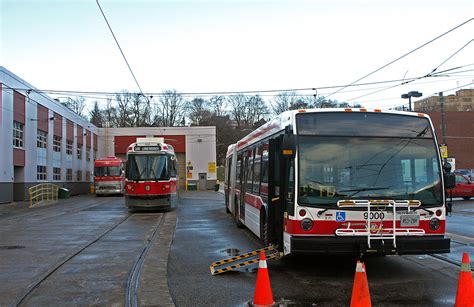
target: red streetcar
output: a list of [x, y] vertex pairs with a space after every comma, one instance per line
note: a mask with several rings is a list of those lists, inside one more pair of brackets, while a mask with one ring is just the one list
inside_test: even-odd
[[140, 210], [171, 209], [173, 199], [177, 198], [178, 186], [177, 161], [174, 149], [171, 145], [164, 143], [164, 138], [137, 138], [137, 142], [130, 145], [127, 150], [127, 163], [125, 179], [125, 202], [129, 211]]
[[97, 196], [115, 194], [124, 194], [124, 178], [125, 180], [124, 167], [125, 161], [117, 157], [111, 156], [105, 158], [94, 160], [94, 191]]

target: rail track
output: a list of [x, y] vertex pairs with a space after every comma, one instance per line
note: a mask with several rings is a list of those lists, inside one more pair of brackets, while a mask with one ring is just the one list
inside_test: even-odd
[[136, 259], [128, 278], [125, 297], [126, 301], [126, 305], [130, 307], [135, 307], [139, 306], [139, 293], [140, 279], [143, 266], [147, 255], [150, 248], [155, 240], [164, 221], [166, 213], [162, 213], [150, 237], [147, 241], [141, 252]]

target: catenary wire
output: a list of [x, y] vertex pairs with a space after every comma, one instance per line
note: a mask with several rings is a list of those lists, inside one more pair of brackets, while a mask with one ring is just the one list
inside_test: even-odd
[[352, 82], [347, 86], [342, 87], [334, 92], [327, 96], [325, 97], [327, 98], [339, 92], [349, 86], [351, 86], [362, 80], [375, 73], [387, 67], [392, 64], [409, 55], [444, 36], [452, 32], [470, 22], [474, 19], [474, 18], [471, 18], [441, 34], [427, 42], [412, 50], [384, 65], [371, 72], [360, 78]]

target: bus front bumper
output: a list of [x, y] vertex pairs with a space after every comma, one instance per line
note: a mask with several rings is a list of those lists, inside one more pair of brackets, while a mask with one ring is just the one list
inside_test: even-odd
[[371, 246], [369, 249], [367, 237], [320, 237], [298, 236], [291, 236], [291, 253], [300, 254], [340, 255], [361, 254], [371, 254], [386, 255], [397, 254], [401, 255], [416, 254], [425, 254], [450, 253], [450, 239], [443, 236], [422, 236], [402, 237], [400, 236], [396, 238], [396, 248], [393, 244], [393, 239], [375, 240], [371, 240]]

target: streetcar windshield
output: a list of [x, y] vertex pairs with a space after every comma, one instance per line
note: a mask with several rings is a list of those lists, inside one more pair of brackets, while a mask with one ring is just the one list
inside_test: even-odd
[[128, 155], [128, 174], [127, 178], [131, 180], [137, 181], [144, 180], [166, 180], [170, 178], [170, 175], [168, 169], [168, 160], [167, 155], [160, 155]]
[[[337, 113], [331, 114], [332, 121], [327, 122], [326, 112], [323, 120], [302, 117], [301, 125], [298, 129], [298, 160], [299, 164], [298, 199], [299, 204], [308, 206], [335, 205], [338, 200], [345, 199], [419, 199], [423, 205], [438, 205], [442, 199], [439, 162], [428, 119], [421, 117], [381, 114], [371, 116], [366, 113], [345, 114]], [[324, 114], [307, 114], [317, 118]], [[317, 130], [313, 127], [317, 121]]]
[[96, 166], [94, 169], [94, 176], [103, 177], [116, 177], [121, 176], [121, 167], [115, 166]]

